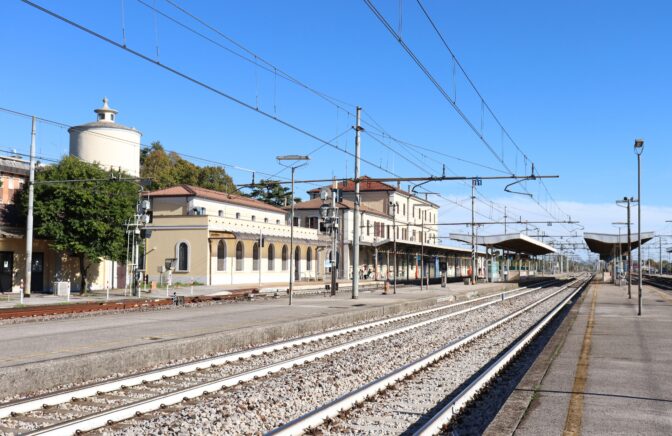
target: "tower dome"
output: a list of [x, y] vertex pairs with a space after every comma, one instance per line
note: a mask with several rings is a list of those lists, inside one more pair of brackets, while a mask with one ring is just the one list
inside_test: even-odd
[[103, 98], [103, 107], [93, 110], [97, 115], [96, 121], [78, 126], [71, 127], [68, 131], [70, 135], [70, 154], [90, 163], [97, 163], [102, 167], [108, 170], [120, 170], [133, 177], [139, 177], [140, 142], [141, 132], [136, 129], [116, 123], [117, 110], [109, 107], [108, 98]]

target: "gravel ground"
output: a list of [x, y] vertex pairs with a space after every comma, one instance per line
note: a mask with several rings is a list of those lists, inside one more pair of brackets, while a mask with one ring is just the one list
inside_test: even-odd
[[193, 400], [179, 407], [169, 409], [170, 413], [155, 412], [138, 419], [127, 421], [121, 426], [99, 429], [100, 434], [258, 434], [266, 432], [385, 374], [407, 363], [423, 356], [453, 340], [488, 324], [492, 321], [527, 305], [542, 295], [547, 295], [552, 290], [543, 290], [536, 293], [442, 321], [389, 338], [362, 345], [274, 375], [240, 385]]
[[[115, 391], [112, 395], [115, 399], [109, 399], [105, 396], [88, 399], [84, 402], [73, 403], [28, 413], [29, 421], [8, 418], [0, 421], [0, 426], [20, 429], [26, 431], [33, 430], [42, 426], [41, 420], [60, 421], [100, 410], [100, 406], [107, 404], [118, 406], [156, 395], [173, 391], [200, 383], [215, 380], [316, 351], [382, 332], [412, 324], [483, 303], [479, 301], [474, 303], [460, 305], [456, 307], [446, 307], [445, 309], [372, 328], [290, 348], [240, 361], [232, 362], [216, 368], [207, 368], [197, 373], [189, 373], [182, 376], [174, 377], [167, 381], [158, 381], [124, 391]], [[497, 295], [487, 301], [500, 298]]]
[[[29, 394], [0, 397], [0, 404], [32, 397], [39, 396], [84, 386], [151, 371], [157, 369], [188, 363], [236, 352], [257, 348], [272, 344], [270, 343], [258, 343], [242, 348], [233, 348], [221, 353], [196, 356], [172, 360], [159, 365], [138, 368], [125, 372], [113, 373], [105, 377], [96, 378], [80, 383], [60, 385], [52, 388], [33, 392]], [[142, 308], [119, 311], [110, 311], [89, 313], [54, 315], [53, 317], [45, 317], [9, 320], [3, 320], [9, 323], [34, 322], [45, 321], [51, 319], [64, 319], [104, 315], [109, 316], [121, 315], [125, 312], [138, 311], [171, 310], [183, 310], [192, 307], [203, 306], [215, 304], [254, 304], [246, 301], [219, 301], [199, 303], [188, 306], [166, 306], [154, 308]], [[345, 323], [334, 326], [332, 330], [336, 330], [404, 315], [413, 312], [402, 312], [395, 315], [371, 320], [358, 324], [351, 324]], [[430, 315], [421, 315], [410, 321], [394, 324], [399, 326], [436, 316], [440, 313], [436, 312]], [[276, 343], [298, 338], [299, 336], [284, 338], [273, 342]], [[448, 303], [446, 309], [440, 312], [447, 313], [453, 310]], [[497, 298], [502, 293], [498, 292], [492, 294], [492, 299]], [[471, 304], [465, 304], [458, 307], [462, 309], [471, 306]], [[316, 334], [320, 332], [313, 332], [309, 334]], [[515, 293], [526, 291], [524, 289]]]
[[[481, 337], [436, 363], [394, 386], [372, 400], [364, 403], [343, 417], [338, 417], [318, 430], [323, 434], [376, 435], [395, 435], [403, 433], [412, 433], [417, 430], [450, 399], [479, 373], [481, 369], [503, 352], [513, 340], [521, 335], [566, 297], [573, 290], [567, 290]], [[484, 404], [484, 409], [488, 409], [491, 404]], [[468, 432], [458, 434], [477, 434]]]

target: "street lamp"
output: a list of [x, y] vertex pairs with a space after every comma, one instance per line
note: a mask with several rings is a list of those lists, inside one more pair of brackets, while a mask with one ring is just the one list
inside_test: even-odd
[[290, 261], [289, 266], [289, 305], [292, 305], [293, 299], [293, 280], [294, 268], [293, 264], [294, 252], [293, 243], [294, 211], [294, 175], [296, 169], [307, 165], [307, 162], [299, 165], [286, 165], [281, 162], [284, 161], [306, 161], [310, 160], [309, 156], [299, 155], [286, 155], [276, 157], [280, 165], [287, 167], [291, 169], [291, 201], [290, 224], [290, 248], [289, 257]]
[[638, 192], [638, 263], [639, 270], [638, 279], [638, 316], [641, 316], [642, 306], [642, 275], [641, 252], [641, 155], [643, 151], [644, 145], [643, 139], [639, 138], [635, 139], [634, 148], [635, 153], [637, 156], [637, 168], [638, 176], [637, 180]]

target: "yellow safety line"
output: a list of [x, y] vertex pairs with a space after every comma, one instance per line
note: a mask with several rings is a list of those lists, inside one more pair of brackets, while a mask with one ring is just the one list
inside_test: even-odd
[[584, 336], [584, 338], [579, 360], [576, 367], [576, 373], [564, 428], [563, 435], [567, 436], [581, 435], [581, 430], [585, 387], [587, 382], [588, 374], [589, 358], [591, 346], [595, 315], [597, 286], [593, 286], [591, 309]]

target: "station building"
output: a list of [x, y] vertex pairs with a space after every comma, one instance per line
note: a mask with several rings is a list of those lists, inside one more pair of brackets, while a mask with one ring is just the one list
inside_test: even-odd
[[[424, 264], [424, 277], [439, 278], [444, 271], [448, 278], [457, 279], [468, 276], [471, 263], [471, 249], [443, 245], [438, 235], [439, 206], [399, 187], [364, 177], [360, 183], [360, 264], [355, 267], [352, 262], [355, 185], [352, 180], [338, 183], [337, 188], [340, 194], [336, 204], [340, 224], [337, 239], [337, 257], [339, 261], [339, 279], [350, 279], [356, 272], [360, 277], [378, 280], [386, 279], [415, 280], [420, 278], [422, 265]], [[320, 221], [319, 212], [320, 206], [331, 203], [321, 199], [320, 193], [324, 190], [331, 191], [330, 187], [326, 186], [308, 191], [310, 199], [295, 205], [295, 226], [317, 229]], [[484, 276], [484, 255], [478, 253], [478, 267]], [[332, 259], [331, 248], [327, 248], [327, 258]], [[394, 266], [395, 255], [397, 262], [396, 272]]]
[[153, 216], [152, 223], [145, 227], [151, 233], [146, 241], [146, 270], [151, 282], [164, 283], [167, 279], [167, 265], [173, 264], [172, 282], [197, 283], [212, 285], [245, 284], [249, 285], [284, 282], [289, 282], [290, 256], [293, 256], [293, 279], [299, 281], [320, 280], [324, 278], [325, 249], [330, 241], [315, 228], [295, 226], [293, 238], [293, 254], [290, 250], [290, 228], [285, 210], [251, 198], [187, 185], [179, 185], [149, 193]]

